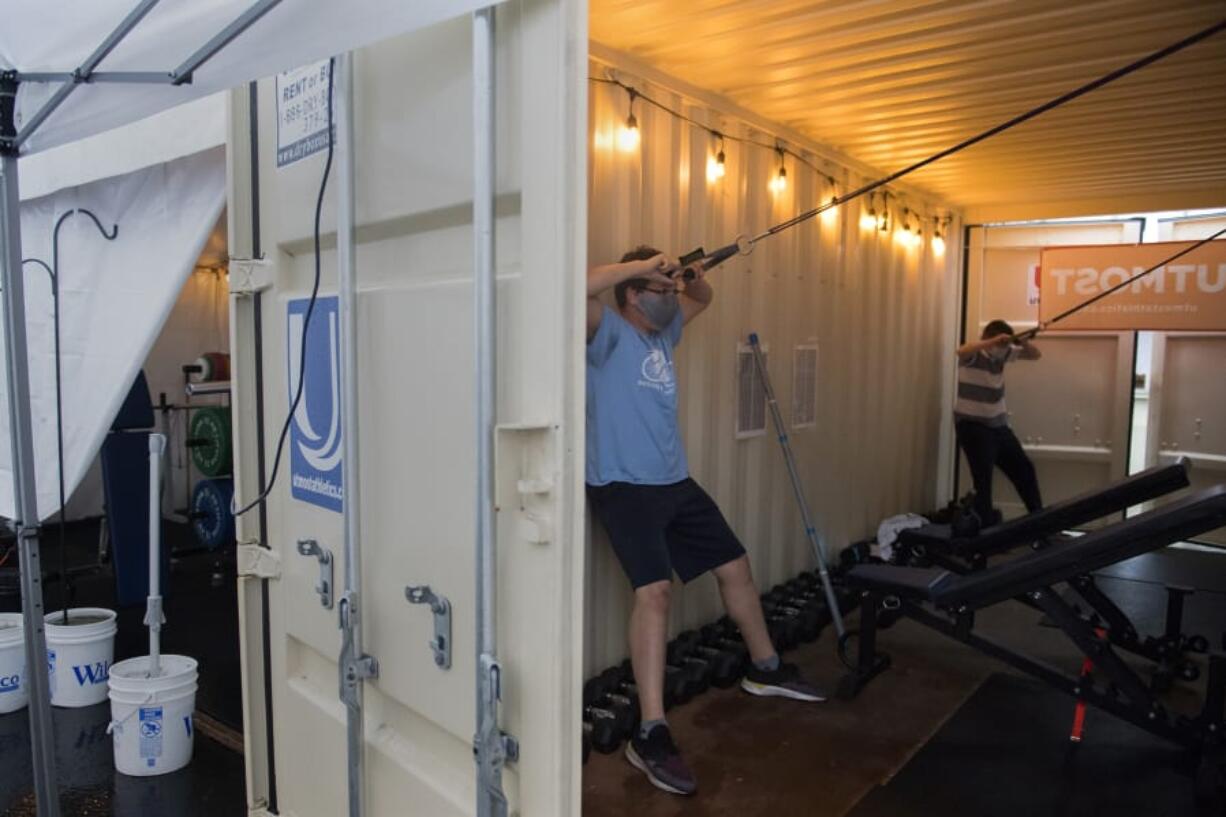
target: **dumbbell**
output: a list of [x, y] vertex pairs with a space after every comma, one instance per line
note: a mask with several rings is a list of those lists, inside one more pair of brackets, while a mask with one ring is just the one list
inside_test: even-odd
[[639, 704], [637, 687], [632, 677], [626, 677], [619, 668], [611, 668], [604, 671], [599, 677], [603, 679], [607, 689], [611, 692], [625, 697], [633, 706], [637, 712]]
[[606, 754], [610, 754], [616, 750], [621, 742], [616, 716], [612, 713], [599, 707], [585, 706], [583, 710], [583, 719], [590, 728], [590, 739], [591, 745], [596, 751]]
[[784, 607], [770, 598], [769, 594], [761, 597], [761, 602], [771, 640], [777, 650], [781, 652], [792, 649], [799, 641], [800, 623], [795, 611]]
[[787, 592], [788, 595], [797, 598], [824, 602], [824, 596], [821, 588], [805, 582], [798, 578], [795, 578], [782, 585], [776, 586]]
[[735, 685], [743, 673], [743, 658], [735, 652], [727, 651], [714, 647], [700, 645], [694, 649], [696, 656], [707, 662], [710, 667], [710, 684], [718, 688], [728, 688]]
[[638, 718], [638, 709], [636, 704], [631, 702], [629, 698], [620, 694], [610, 686], [606, 677], [603, 675], [586, 681], [583, 691], [583, 703], [585, 707], [597, 707], [614, 715], [619, 739], [622, 739], [632, 734]]
[[681, 669], [691, 681], [694, 694], [700, 694], [708, 690], [710, 686], [711, 667], [709, 663], [694, 654], [695, 649], [699, 642], [699, 635], [692, 631], [688, 631], [672, 641], [667, 645], [666, 660], [667, 664]]
[[831, 618], [824, 599], [820, 594], [810, 591], [797, 595], [787, 586], [781, 585], [772, 590], [768, 596], [777, 599], [781, 607], [797, 609], [801, 623], [800, 637], [802, 641], [809, 642], [817, 639], [825, 626], [830, 622]]
[[707, 645], [712, 645], [721, 640], [741, 642], [741, 637], [736, 627], [729, 618], [725, 617], [716, 622], [705, 625], [700, 629], [700, 642]]
[[798, 641], [798, 622], [793, 616], [774, 614], [766, 614], [766, 621], [768, 632], [774, 647], [780, 653], [789, 651], [795, 647]]
[[733, 655], [742, 670], [748, 658], [748, 650], [739, 634], [730, 633], [728, 628], [722, 623], [705, 625], [702, 629], [700, 635], [700, 643], [702, 647], [715, 650]]
[[[686, 703], [694, 696], [694, 690], [688, 677], [680, 668], [666, 666], [663, 687], [663, 704], [666, 711], [671, 709], [675, 706]], [[624, 683], [633, 686], [633, 672], [630, 662], [627, 658], [617, 669]]]

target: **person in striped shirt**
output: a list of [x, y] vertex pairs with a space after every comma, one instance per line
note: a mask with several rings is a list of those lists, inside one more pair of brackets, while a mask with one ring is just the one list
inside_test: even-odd
[[958, 348], [958, 390], [954, 409], [957, 444], [966, 457], [974, 484], [975, 498], [974, 508], [983, 527], [999, 523], [1002, 514], [993, 507], [992, 496], [993, 471], [998, 466], [1013, 485], [1029, 512], [1042, 508], [1041, 496], [1034, 466], [1009, 425], [1005, 401], [1004, 371], [1006, 364], [1015, 360], [1038, 360], [1042, 353], [1028, 340], [1016, 341], [1012, 327], [1007, 322], [997, 319], [987, 323], [979, 340], [969, 342]]

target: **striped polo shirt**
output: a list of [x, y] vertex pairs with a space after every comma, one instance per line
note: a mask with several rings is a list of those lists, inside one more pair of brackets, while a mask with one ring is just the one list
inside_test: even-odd
[[1008, 421], [1005, 398], [1004, 370], [1006, 363], [1016, 360], [1021, 350], [1016, 346], [1010, 346], [1007, 355], [997, 358], [993, 357], [983, 350], [972, 355], [960, 357], [958, 363], [958, 389], [954, 409], [955, 419], [973, 421], [992, 427], [1008, 426]]

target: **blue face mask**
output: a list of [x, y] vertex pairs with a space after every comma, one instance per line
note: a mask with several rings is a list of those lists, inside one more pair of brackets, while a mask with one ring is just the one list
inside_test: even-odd
[[639, 294], [636, 306], [656, 331], [663, 331], [672, 323], [679, 309], [679, 303], [677, 295], [673, 293], [664, 294], [643, 290]]

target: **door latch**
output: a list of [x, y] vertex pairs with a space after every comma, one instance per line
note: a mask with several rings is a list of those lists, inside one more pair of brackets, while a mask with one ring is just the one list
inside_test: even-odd
[[451, 665], [451, 606], [448, 598], [436, 595], [428, 585], [407, 586], [404, 593], [410, 604], [428, 604], [434, 616], [434, 635], [429, 644], [434, 656], [434, 662], [440, 669], [447, 670]]
[[320, 597], [321, 606], [327, 609], [333, 609], [333, 589], [334, 585], [333, 558], [331, 551], [319, 545], [315, 539], [304, 539], [297, 542], [297, 550], [302, 556], [314, 557], [318, 560], [320, 569], [320, 583], [314, 588]]

